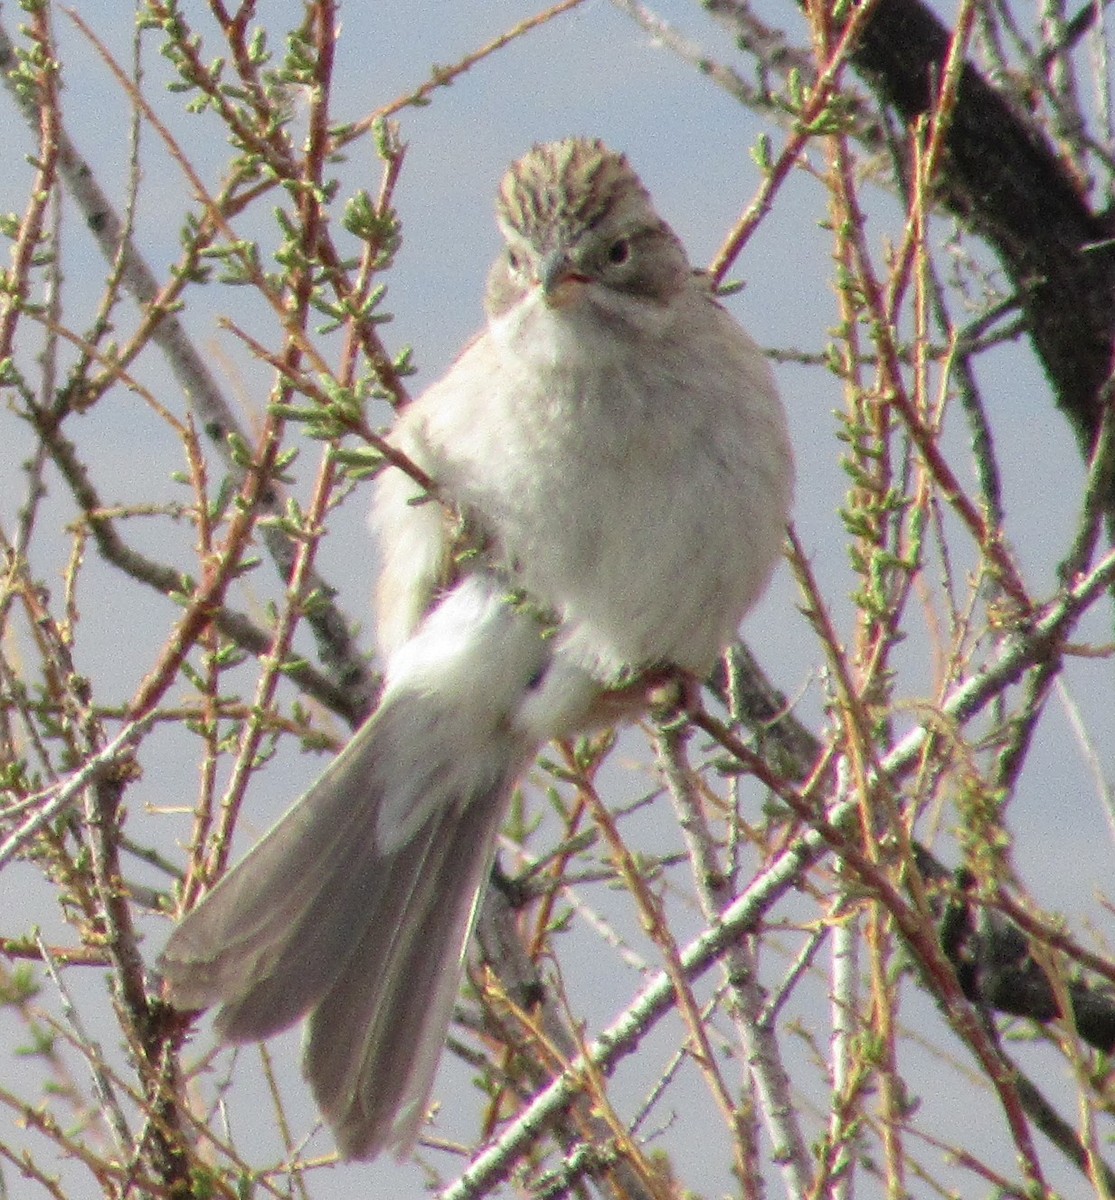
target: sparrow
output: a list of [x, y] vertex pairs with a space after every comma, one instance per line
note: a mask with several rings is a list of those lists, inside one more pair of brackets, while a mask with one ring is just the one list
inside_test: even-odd
[[667, 670], [705, 676], [766, 587], [779, 555], [793, 490], [793, 463], [783, 408], [764, 354], [718, 301], [624, 157], [592, 139], [572, 138], [533, 147], [503, 177], [495, 207], [504, 245], [488, 277], [486, 326], [435, 384], [402, 411], [389, 440], [419, 471], [387, 467], [377, 480], [373, 516], [383, 553], [377, 628], [386, 670], [380, 705], [315, 784], [175, 928], [160, 959], [167, 997], [183, 1011], [218, 1006], [216, 1033], [230, 1043], [265, 1039], [306, 1017], [303, 1072], [344, 1157], [371, 1158], [388, 1148], [405, 1157], [418, 1140], [461, 978], [469, 934], [512, 792], [542, 746], [637, 711], [647, 694], [637, 683]]

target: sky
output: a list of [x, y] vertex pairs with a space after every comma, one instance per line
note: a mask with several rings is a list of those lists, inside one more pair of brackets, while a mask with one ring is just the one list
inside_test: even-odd
[[[419, 370], [412, 391], [437, 378], [482, 321], [483, 281], [499, 241], [490, 205], [504, 168], [534, 142], [575, 134], [595, 135], [626, 153], [697, 263], [707, 262], [756, 189], [760, 176], [749, 152], [762, 132], [780, 138], [777, 127], [746, 109], [657, 43], [607, 0], [592, 0], [478, 65], [423, 107], [399, 114], [400, 133], [408, 145], [406, 168], [395, 198], [405, 233], [386, 301], [395, 318], [383, 333], [393, 349], [411, 344]], [[980, 370], [1003, 463], [1012, 544], [1037, 592], [1052, 592], [1056, 561], [1074, 523], [1082, 469], [1075, 447], [1025, 349], [1014, 345], [992, 355]], [[426, 80], [433, 64], [452, 64], [538, 9], [502, 0], [413, 0], [408, 5], [345, 4], [335, 72], [337, 117], [357, 120]], [[732, 272], [747, 285], [729, 306], [761, 345], [778, 350], [821, 350], [837, 317], [823, 188], [806, 170], [796, 171]], [[1044, 903], [1067, 912], [1095, 912], [1094, 893], [1107, 876], [1111, 853], [1095, 792], [1065, 716], [1050, 714], [1013, 810], [1018, 872]], [[838, 620], [848, 621], [850, 579], [838, 517], [845, 487], [833, 414], [842, 404], [839, 383], [821, 371], [780, 365], [776, 370], [791, 424], [800, 481], [795, 512], [797, 532], [830, 594]], [[59, 9], [56, 20], [65, 55], [65, 111], [71, 134], [111, 185], [127, 177], [128, 135], [115, 87], [106, 69]], [[784, 568], [745, 630], [774, 680], [819, 722], [818, 649], [797, 609], [793, 583]], [[89, 417], [89, 441], [122, 495], [166, 492], [168, 471], [158, 436], [125, 398]], [[145, 166], [137, 220], [142, 242], [158, 268], [174, 260], [183, 183], [176, 168], [145, 130]], [[359, 504], [351, 504], [323, 546], [320, 565], [356, 618], [365, 610], [376, 571]], [[126, 697], [150, 662], [122, 651], [147, 623], [161, 631], [160, 604], [154, 600], [105, 624], [103, 636], [83, 644], [84, 669]], [[215, 324], [224, 302], [190, 314], [191, 328], [249, 414], [262, 411], [267, 378], [237, 354]], [[315, 1178], [315, 1197], [420, 1195], [421, 1175], [414, 1167], [347, 1166]], [[1110, 662], [1074, 665], [1068, 681], [1099, 746], [1115, 745]], [[177, 135], [215, 172], [226, 149], [197, 135], [200, 118], [177, 113], [160, 91], [166, 74], [152, 44], [145, 49], [148, 86]], [[743, 65], [728, 36], [692, 2], [661, 0], [656, 10], [727, 63]], [[168, 759], [136, 789], [134, 802], [168, 803], [178, 775], [185, 798], [193, 794], [193, 758], [168, 748]], [[86, 0], [75, 5], [124, 62], [130, 54], [131, 21]], [[82, 256], [77, 232], [66, 286], [71, 304], [99, 294], [104, 267]], [[370, 146], [360, 143], [339, 172], [347, 187], [379, 184]], [[289, 788], [255, 818], [261, 830], [310, 779], [319, 762], [291, 762]], [[112, 575], [90, 568], [87, 611], [111, 612]], [[10, 527], [23, 482], [15, 471], [0, 473], [0, 520]], [[888, 196], [872, 198], [868, 230], [878, 240], [897, 227]], [[26, 178], [16, 160], [0, 191], [0, 208], [20, 210]], [[260, 16], [277, 32], [297, 6], [278, 0], [260, 5]], [[759, 13], [800, 33], [793, 8], [769, 3]], [[23, 874], [8, 892], [13, 903], [34, 905], [41, 899]], [[274, 1043], [280, 1063], [295, 1059], [297, 1034]], [[308, 1126], [313, 1109], [292, 1084], [293, 1107]], [[5, 414], [0, 432], [20, 447], [21, 432]], [[197, 0], [183, 0], [186, 14], [201, 12]], [[720, 1177], [707, 1180], [710, 1191], [730, 1185]], [[44, 575], [59, 569], [59, 562], [42, 562]], [[1112, 773], [1110, 749], [1100, 767]], [[960, 432], [951, 446], [963, 456]]]

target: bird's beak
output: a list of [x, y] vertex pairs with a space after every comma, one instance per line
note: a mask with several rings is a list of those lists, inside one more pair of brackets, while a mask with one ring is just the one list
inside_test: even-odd
[[583, 286], [588, 282], [588, 277], [576, 269], [564, 250], [555, 250], [545, 257], [539, 268], [538, 279], [546, 305], [551, 308], [564, 308], [579, 299]]

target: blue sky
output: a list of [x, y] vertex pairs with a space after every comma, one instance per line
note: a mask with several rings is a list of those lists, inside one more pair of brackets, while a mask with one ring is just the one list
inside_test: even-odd
[[[592, 0], [470, 70], [423, 109], [406, 110], [397, 118], [410, 150], [396, 198], [405, 239], [389, 283], [388, 307], [396, 319], [383, 333], [391, 348], [412, 345], [419, 368], [413, 389], [436, 377], [481, 322], [483, 280], [498, 242], [490, 202], [504, 167], [535, 141], [589, 133], [626, 152], [698, 264], [708, 260], [759, 184], [749, 150], [763, 131], [780, 141], [779, 129], [746, 109], [660, 46], [605, 0]], [[989, 358], [980, 371], [1006, 470], [1010, 536], [1037, 593], [1053, 591], [1053, 568], [1073, 523], [1082, 470], [1075, 447], [1024, 347], [1008, 347]], [[491, 1], [413, 0], [409, 4], [345, 6], [336, 67], [336, 117], [356, 120], [423, 82], [433, 64], [450, 65], [536, 10], [530, 4]], [[819, 351], [836, 316], [823, 187], [804, 170], [793, 176], [732, 273], [747, 285], [729, 304], [761, 345]], [[1049, 905], [1093, 910], [1092, 888], [1106, 876], [1110, 856], [1089, 777], [1056, 712], [1046, 725], [1013, 811], [1020, 836], [1015, 861], [1030, 887]], [[837, 511], [845, 490], [832, 412], [843, 404], [837, 380], [817, 369], [778, 367], [799, 460], [798, 530], [840, 618], [847, 620], [850, 583]], [[128, 131], [120, 94], [97, 58], [59, 11], [56, 20], [65, 51], [66, 115], [71, 133], [113, 186], [127, 171]], [[784, 569], [746, 630], [778, 684], [819, 719], [816, 679], [818, 648], [796, 611], [793, 584]], [[166, 492], [169, 470], [152, 425], [122, 396], [88, 419], [89, 434], [106, 474], [126, 493]], [[174, 259], [184, 182], [147, 129], [138, 228], [158, 271]], [[376, 570], [359, 504], [352, 504], [322, 548], [321, 566], [355, 617], [362, 615]], [[249, 413], [262, 409], [267, 380], [215, 326], [231, 303], [225, 294], [191, 314], [192, 329]], [[145, 51], [151, 97], [202, 167], [216, 171], [226, 152], [208, 118], [186, 116], [161, 91], [163, 68], [150, 44]], [[378, 1164], [339, 1169], [314, 1181], [316, 1196], [420, 1194], [417, 1171]], [[1099, 744], [1112, 745], [1111, 666], [1085, 662], [1069, 673]], [[89, 673], [113, 681], [126, 696], [149, 660], [122, 654], [121, 630], [106, 624], [103, 636], [85, 650]], [[662, 0], [655, 9], [728, 62], [747, 70], [725, 34], [691, 2]], [[83, 252], [76, 224], [66, 290], [71, 304], [99, 294], [104, 266]], [[126, 62], [131, 18], [79, 0], [77, 8]], [[186, 798], [193, 763], [184, 755], [136, 788], [135, 798], [163, 804], [178, 770]], [[370, 146], [358, 143], [340, 173], [346, 189], [379, 184]], [[871, 199], [869, 235], [877, 246], [896, 227], [893, 204], [881, 193]], [[292, 790], [259, 809], [260, 829], [284, 807], [317, 766], [299, 760], [286, 780]], [[88, 609], [110, 611], [113, 578], [91, 567]], [[4, 209], [22, 209], [26, 179], [15, 162], [0, 189]], [[0, 483], [0, 518], [8, 525], [20, 494], [20, 479], [8, 472]], [[278, 33], [297, 4], [261, 3], [261, 17]], [[313, 1113], [291, 1067], [288, 1093], [305, 1123]], [[155, 600], [125, 616], [129, 636], [160, 608]], [[791, 6], [765, 5], [768, 20], [798, 22]], [[296, 1034], [275, 1043], [279, 1061], [294, 1060]], [[957, 432], [949, 447], [964, 466], [963, 435]], [[1075, 874], [1049, 868], [1049, 862], [1076, 864]], [[730, 1185], [720, 1176], [707, 1180], [710, 1192]]]

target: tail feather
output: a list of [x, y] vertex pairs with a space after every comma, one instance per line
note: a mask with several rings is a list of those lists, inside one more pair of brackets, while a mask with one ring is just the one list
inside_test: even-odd
[[311, 1014], [302, 1068], [346, 1158], [370, 1158], [391, 1147], [402, 1157], [412, 1150], [421, 1127], [460, 980], [461, 969], [475, 911], [502, 818], [506, 792], [514, 777], [460, 808], [446, 812], [411, 843], [411, 851], [392, 865], [392, 890], [397, 897], [409, 889], [403, 920], [369, 922], [346, 967]]
[[202, 1008], [224, 1001], [218, 1022], [222, 1036], [235, 1040], [261, 1039], [295, 1022], [324, 994], [346, 951], [351, 931], [346, 914], [359, 911], [383, 890], [368, 807], [377, 803], [372, 756], [376, 753], [374, 729], [367, 725], [320, 780], [174, 930], [162, 955], [161, 966], [173, 1002], [183, 1008]]
[[[452, 756], [453, 738], [423, 737], [426, 725], [438, 725], [438, 699], [408, 694], [394, 696], [359, 732], [319, 781], [173, 931], [160, 965], [174, 1003], [187, 1009], [223, 1004], [216, 1023], [222, 1037], [235, 1041], [262, 1039], [294, 1023], [323, 997], [352, 957], [365, 921], [384, 927], [408, 919], [412, 891], [423, 882], [416, 877], [427, 855], [421, 849], [443, 821], [471, 822], [474, 799], [503, 791], [521, 758], [509, 740], [490, 739], [483, 755]], [[396, 807], [412, 814], [406, 840], [391, 838], [385, 851], [376, 821], [388, 796]], [[425, 752], [420, 767], [414, 766], [414, 754], [400, 755], [394, 743], [402, 733]]]
[[170, 1001], [182, 1009], [219, 1005], [216, 1030], [227, 1041], [263, 1040], [311, 1012], [303, 1069], [344, 1153], [369, 1158], [388, 1145], [406, 1152], [416, 1140], [451, 1011], [478, 893], [488, 869], [508, 792], [536, 747], [536, 729], [518, 720], [525, 696], [535, 698], [549, 651], [534, 620], [506, 603], [499, 580], [473, 576], [445, 596], [390, 661], [383, 703], [319, 780], [173, 931], [160, 961]]

